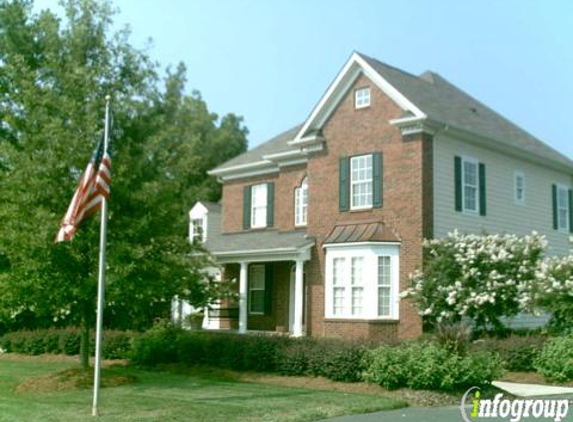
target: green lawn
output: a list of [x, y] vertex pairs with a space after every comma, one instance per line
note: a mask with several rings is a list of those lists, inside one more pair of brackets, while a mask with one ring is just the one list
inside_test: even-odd
[[[370, 412], [401, 407], [406, 404], [402, 401], [377, 396], [283, 387], [213, 378], [206, 375], [182, 375], [165, 372], [145, 371], [132, 368], [122, 368], [118, 371], [137, 377], [138, 381], [133, 385], [101, 389], [101, 421], [194, 421], [209, 422], [222, 421], [226, 422], [239, 421], [243, 422], [270, 421], [307, 421], [345, 414]], [[94, 421], [90, 415], [92, 394], [91, 389], [59, 392], [36, 392], [18, 393], [14, 390], [20, 382], [31, 377], [39, 376], [74, 367], [70, 362], [47, 362], [41, 359], [10, 359], [0, 358], [0, 422]]]

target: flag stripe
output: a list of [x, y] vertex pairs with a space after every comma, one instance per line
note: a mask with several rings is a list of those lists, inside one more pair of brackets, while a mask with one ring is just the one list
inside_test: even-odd
[[57, 234], [55, 242], [68, 241], [73, 238], [81, 222], [92, 214], [100, 209], [103, 199], [109, 200], [110, 195], [111, 173], [111, 159], [107, 151], [104, 151], [104, 138], [98, 144], [74, 194], [71, 202], [60, 224], [61, 227]]

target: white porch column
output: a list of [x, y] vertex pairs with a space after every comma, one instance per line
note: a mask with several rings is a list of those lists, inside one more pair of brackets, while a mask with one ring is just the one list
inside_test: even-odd
[[244, 334], [247, 330], [247, 276], [248, 262], [241, 262], [240, 265], [239, 290], [239, 333]]
[[293, 330], [292, 335], [295, 337], [299, 337], [303, 335], [302, 329], [303, 317], [303, 270], [304, 260], [296, 260], [295, 275], [294, 303], [294, 317]]

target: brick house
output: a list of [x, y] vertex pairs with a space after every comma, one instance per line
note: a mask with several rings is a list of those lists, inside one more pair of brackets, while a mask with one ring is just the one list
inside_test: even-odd
[[567, 254], [569, 247], [569, 233], [573, 227], [572, 185], [573, 162], [431, 71], [416, 76], [354, 52], [304, 123], [293, 128], [210, 171], [224, 184], [221, 204], [197, 203], [190, 212], [190, 238], [199, 237], [219, 265], [223, 279], [237, 280], [239, 303], [221, 303], [208, 317], [208, 328], [234, 328], [242, 333], [253, 330], [274, 331], [300, 336], [359, 338], [390, 342], [419, 336], [422, 321], [409, 301], [399, 301], [399, 293], [407, 287], [409, 274], [422, 265], [422, 239], [443, 236], [454, 229], [464, 232], [509, 232], [523, 235], [535, 230], [548, 237], [551, 254]]

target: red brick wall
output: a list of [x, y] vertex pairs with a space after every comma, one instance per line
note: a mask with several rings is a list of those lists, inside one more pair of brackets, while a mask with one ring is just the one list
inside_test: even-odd
[[[416, 337], [421, 333], [421, 320], [408, 300], [400, 302], [400, 322], [349, 320], [324, 320], [324, 280], [325, 254], [322, 246], [325, 238], [335, 224], [360, 220], [380, 219], [398, 234], [401, 240], [400, 259], [400, 290], [407, 288], [409, 274], [422, 265], [422, 237], [431, 235], [432, 213], [431, 193], [432, 167], [431, 163], [432, 139], [425, 135], [414, 135], [403, 138], [399, 129], [390, 125], [388, 121], [402, 116], [402, 110], [367, 78], [361, 75], [322, 129], [326, 140], [325, 150], [310, 157], [307, 166], [287, 167], [280, 174], [224, 183], [223, 192], [223, 231], [228, 232], [242, 231], [243, 186], [268, 181], [275, 181], [275, 229], [289, 230], [294, 228], [294, 189], [308, 173], [309, 185], [308, 234], [317, 237], [316, 247], [312, 251], [311, 261], [306, 264], [306, 331], [313, 336], [340, 337], [348, 339], [367, 338], [372, 340], [389, 342]], [[376, 152], [383, 151], [383, 207], [364, 211], [338, 212], [338, 166], [340, 157]], [[371, 106], [357, 111], [354, 107], [354, 88], [371, 86]], [[274, 323], [277, 328], [288, 325], [276, 315]], [[288, 308], [278, 311], [288, 321]], [[288, 289], [284, 301], [288, 303]]]
[[274, 221], [274, 229], [285, 231], [294, 229], [294, 189], [299, 186], [306, 174], [306, 165], [297, 165], [283, 168], [279, 174], [266, 175], [233, 181], [226, 182], [223, 187], [222, 206], [222, 228], [223, 232], [232, 232], [243, 231], [243, 190], [245, 186], [272, 181], [275, 183], [275, 201], [274, 206], [275, 210]]
[[[421, 333], [420, 318], [409, 302], [400, 302], [400, 324], [361, 321], [351, 322], [341, 322], [324, 319], [324, 281], [325, 255], [322, 245], [325, 238], [336, 223], [365, 219], [380, 218], [399, 235], [401, 240], [400, 261], [400, 290], [408, 286], [408, 275], [422, 264], [422, 220], [423, 216], [422, 173], [423, 141], [420, 135], [403, 140], [399, 129], [390, 125], [388, 120], [402, 116], [402, 110], [367, 78], [361, 75], [336, 109], [323, 129], [327, 147], [325, 152], [312, 156], [308, 163], [309, 199], [308, 233], [317, 238], [317, 247], [308, 266], [309, 299], [311, 314], [306, 328], [313, 336], [334, 336], [346, 338], [354, 338], [368, 336], [373, 340], [392, 341], [415, 337]], [[338, 212], [338, 169], [340, 157], [375, 152], [383, 151], [383, 207], [364, 211]], [[371, 86], [371, 107], [355, 110], [354, 105], [354, 88]]]

